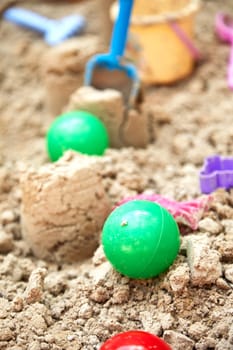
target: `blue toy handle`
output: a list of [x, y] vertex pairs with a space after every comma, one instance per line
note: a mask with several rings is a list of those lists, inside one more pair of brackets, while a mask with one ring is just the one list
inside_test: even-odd
[[52, 20], [48, 19], [47, 18], [37, 14], [32, 11], [19, 8], [9, 8], [3, 13], [3, 17], [7, 20], [15, 24], [43, 33], [45, 33], [48, 28], [51, 24]]
[[114, 26], [113, 31], [110, 47], [110, 55], [114, 57], [124, 56], [125, 47], [126, 47], [128, 31], [130, 20], [134, 0], [119, 0], [119, 12]]

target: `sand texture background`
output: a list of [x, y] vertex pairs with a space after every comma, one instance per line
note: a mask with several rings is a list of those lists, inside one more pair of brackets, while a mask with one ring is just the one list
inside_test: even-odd
[[[221, 190], [214, 193], [211, 206], [199, 223], [197, 231], [183, 228], [182, 245], [177, 261], [168, 271], [157, 278], [141, 281], [128, 279], [115, 272], [105, 259], [100, 246], [92, 258], [71, 264], [46, 262], [35, 257], [22, 235], [21, 209], [22, 191], [19, 183], [22, 174], [31, 167], [35, 169], [49, 162], [45, 149], [45, 133], [53, 118], [47, 109], [44, 87], [41, 78], [41, 58], [48, 48], [39, 35], [17, 28], [1, 19], [0, 24], [0, 251], [0, 350], [88, 350], [99, 349], [100, 344], [115, 333], [132, 329], [141, 329], [157, 334], [169, 342], [174, 350], [233, 350], [233, 190], [228, 192]], [[226, 86], [226, 66], [230, 50], [229, 46], [219, 42], [214, 33], [214, 16], [219, 9], [233, 14], [233, 2], [229, 0], [205, 0], [196, 22], [197, 44], [206, 60], [198, 66], [191, 78], [170, 87], [159, 87], [146, 89], [146, 102], [153, 111], [154, 142], [145, 149], [124, 148], [120, 150], [109, 149], [101, 162], [99, 174], [111, 206], [126, 196], [144, 192], [155, 192], [177, 200], [186, 200], [199, 197], [198, 173], [205, 157], [215, 153], [233, 157], [233, 94]], [[87, 36], [101, 31], [101, 24], [96, 13], [96, 1], [86, 1], [68, 5], [61, 1], [56, 4], [46, 1], [21, 2], [24, 6], [52, 17], [59, 17], [74, 11], [85, 14], [88, 19]]]

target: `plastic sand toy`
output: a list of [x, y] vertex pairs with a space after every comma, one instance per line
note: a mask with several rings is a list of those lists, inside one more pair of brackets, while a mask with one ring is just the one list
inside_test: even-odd
[[59, 116], [52, 124], [47, 134], [46, 140], [47, 144], [47, 149], [49, 157], [52, 161], [58, 160], [66, 150], [73, 150], [90, 155], [102, 155], [108, 146], [109, 140], [107, 131], [103, 123], [96, 117], [88, 112], [80, 111], [72, 111]]
[[43, 34], [45, 40], [47, 44], [52, 46], [58, 44], [71, 37], [81, 32], [84, 28], [86, 24], [86, 21], [84, 17], [79, 15], [70, 15], [58, 20], [50, 19], [47, 18], [29, 10], [17, 7], [13, 7], [6, 10], [3, 14], [4, 19], [17, 25], [21, 26], [25, 28], [31, 29], [40, 33]]
[[223, 157], [216, 155], [205, 158], [203, 167], [200, 172], [200, 185], [202, 193], [208, 194], [214, 191], [218, 188], [223, 188], [227, 190], [233, 187], [233, 157]]
[[104, 89], [111, 88], [119, 91], [123, 94], [126, 105], [130, 106], [134, 104], [139, 92], [139, 76], [136, 67], [131, 63], [126, 63], [126, 60], [123, 58], [127, 41], [127, 37], [131, 13], [134, 1], [132, 0], [119, 0], [120, 9], [119, 14], [114, 26], [112, 36], [109, 53], [96, 55], [89, 60], [86, 67], [85, 78], [85, 85], [90, 85], [98, 89]]
[[231, 47], [230, 52], [228, 67], [227, 71], [228, 87], [233, 90], [233, 18], [228, 15], [221, 13], [216, 14], [215, 25], [216, 32], [219, 38], [223, 41], [229, 43]]
[[129, 332], [120, 333], [114, 336], [108, 340], [101, 346], [100, 350], [153, 350], [151, 349], [158, 350], [172, 350], [169, 345], [160, 338], [150, 333], [143, 331], [134, 330]]
[[[146, 85], [163, 84], [168, 84], [175, 82], [188, 76], [192, 73], [195, 62], [199, 61], [202, 57], [199, 51], [194, 44], [194, 36], [195, 18], [200, 6], [200, 0], [181, 0], [177, 1], [171, 0], [161, 1], [155, 0], [135, 0], [130, 26], [130, 38], [127, 53], [132, 60], [136, 62], [142, 80]], [[111, 9], [111, 18], [115, 20], [118, 9], [117, 3], [114, 3]]]
[[135, 200], [124, 204], [114, 210], [107, 219], [104, 225], [102, 235], [102, 242], [105, 254], [108, 259], [118, 272], [132, 278], [149, 278], [157, 276], [168, 268], [173, 262], [178, 254], [180, 243], [180, 236], [178, 227], [173, 217], [168, 211], [158, 204], [144, 200]]
[[188, 201], [178, 202], [174, 200], [170, 199], [158, 194], [139, 194], [139, 195], [128, 197], [117, 203], [117, 207], [118, 206], [129, 201], [136, 200], [146, 200], [154, 202], [159, 204], [168, 210], [178, 223], [180, 223], [190, 227], [194, 230], [197, 229], [199, 221], [206, 210], [207, 210], [212, 199], [210, 196], [203, 196], [199, 198]]

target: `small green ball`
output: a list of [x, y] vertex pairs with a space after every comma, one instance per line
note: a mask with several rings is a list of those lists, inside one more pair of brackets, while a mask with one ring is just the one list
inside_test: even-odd
[[137, 278], [141, 279], [154, 277], [165, 271], [174, 261], [179, 251], [180, 243], [180, 235], [177, 223], [169, 212], [159, 204], [144, 200], [134, 200], [117, 207], [109, 216], [104, 225], [102, 235], [102, 242], [105, 254], [107, 258], [116, 270], [122, 274], [132, 278]]
[[66, 150], [73, 150], [90, 155], [102, 155], [108, 146], [109, 142], [108, 134], [105, 126], [97, 117], [90, 113], [83, 111], [73, 111], [61, 115], [55, 119], [48, 131], [46, 139], [49, 158], [53, 161], [58, 160]]

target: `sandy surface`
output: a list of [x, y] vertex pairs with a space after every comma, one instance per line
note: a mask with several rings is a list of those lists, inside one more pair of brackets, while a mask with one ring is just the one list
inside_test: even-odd
[[[40, 57], [46, 51], [46, 46], [39, 36], [0, 21], [0, 165], [0, 349], [20, 350], [61, 349], [98, 349], [101, 343], [114, 334], [131, 329], [143, 329], [163, 337], [170, 342], [174, 350], [188, 349], [207, 350], [229, 350], [233, 348], [233, 192], [217, 191], [210, 208], [199, 223], [199, 228], [194, 232], [188, 229], [182, 239], [182, 248], [174, 265], [165, 273], [158, 278], [142, 281], [131, 280], [116, 273], [106, 262], [100, 248], [94, 258], [77, 264], [54, 264], [36, 259], [22, 238], [20, 215], [21, 195], [19, 181], [21, 171], [30, 166], [36, 167], [48, 162], [45, 150], [44, 135], [52, 119], [46, 108], [44, 92], [40, 74]], [[125, 196], [147, 191], [159, 193], [178, 200], [191, 199], [200, 196], [198, 173], [205, 157], [215, 153], [232, 157], [233, 145], [233, 134], [232, 117], [233, 95], [226, 85], [226, 64], [229, 53], [229, 46], [219, 43], [214, 34], [213, 21], [215, 13], [220, 9], [233, 12], [233, 3], [229, 0], [206, 0], [197, 22], [197, 42], [206, 59], [195, 71], [192, 77], [172, 87], [159, 87], [147, 90], [146, 99], [155, 111], [155, 142], [146, 149], [107, 150], [101, 173], [103, 184], [112, 205]], [[55, 6], [43, 1], [28, 6], [52, 17], [60, 16], [71, 11], [81, 12], [90, 18], [87, 33], [94, 33], [99, 24], [94, 8], [95, 0], [90, 4], [68, 5], [60, 4]]]

